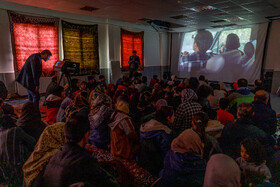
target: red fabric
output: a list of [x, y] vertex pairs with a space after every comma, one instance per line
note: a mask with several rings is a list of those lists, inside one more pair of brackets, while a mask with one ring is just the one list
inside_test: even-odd
[[23, 66], [25, 62], [30, 55], [34, 53], [38, 53], [46, 49], [50, 50], [52, 54], [51, 58], [46, 62], [42, 61], [43, 76], [51, 76], [53, 68], [54, 63], [59, 60], [58, 39], [57, 28], [53, 25], [36, 24], [26, 23], [13, 23], [14, 44], [15, 48], [16, 66], [16, 71], [19, 72]]
[[144, 32], [138, 32], [140, 33], [127, 31], [123, 29], [121, 31], [121, 37], [122, 61], [121, 60], [122, 67], [122, 71], [128, 71], [129, 63], [128, 65], [129, 57], [132, 56], [133, 49], [137, 51], [137, 56], [139, 56], [140, 60], [140, 64], [138, 68], [138, 70], [143, 71], [144, 69], [143, 58], [144, 60]]
[[53, 125], [52, 124], [56, 123], [57, 114], [59, 110], [59, 108], [49, 108], [51, 109], [47, 109], [46, 112], [46, 121], [49, 125]]
[[218, 121], [220, 121], [224, 126], [230, 123], [234, 122], [234, 116], [230, 113], [224, 110], [221, 110], [221, 109], [217, 111], [217, 117]]

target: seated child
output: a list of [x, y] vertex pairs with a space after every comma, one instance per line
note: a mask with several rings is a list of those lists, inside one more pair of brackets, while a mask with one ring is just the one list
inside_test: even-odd
[[220, 121], [224, 126], [230, 123], [233, 123], [234, 121], [234, 116], [230, 113], [226, 111], [229, 107], [229, 99], [227, 98], [221, 98], [219, 102], [219, 110], [217, 110], [217, 117], [218, 121]]
[[269, 169], [266, 165], [266, 161], [264, 160], [265, 154], [265, 152], [263, 146], [256, 138], [247, 138], [241, 142], [241, 157], [237, 158], [236, 160], [241, 170], [242, 174], [242, 183], [245, 184], [252, 184], [254, 185], [261, 184], [264, 182], [269, 182], [269, 179], [272, 177]]

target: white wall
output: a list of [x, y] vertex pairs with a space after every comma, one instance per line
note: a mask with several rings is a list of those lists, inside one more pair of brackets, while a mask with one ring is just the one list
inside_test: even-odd
[[[166, 66], [168, 63], [168, 33], [161, 33], [161, 43], [159, 39], [159, 33], [155, 31], [152, 27], [136, 23], [136, 24], [129, 23], [113, 20], [91, 17], [93, 16], [80, 15], [33, 7], [0, 1], [0, 70], [0, 74], [7, 73], [14, 73], [13, 57], [9, 26], [9, 20], [7, 10], [15, 11], [24, 14], [43, 16], [56, 17], [69, 22], [80, 24], [98, 24], [99, 60], [101, 69], [109, 69], [111, 61], [121, 61], [121, 37], [120, 30], [121, 28], [136, 32], [144, 31], [144, 64], [146, 67], [153, 66]], [[61, 30], [61, 26], [60, 25], [59, 42], [60, 50], [59, 52], [61, 61], [63, 58], [63, 50]], [[14, 77], [9, 82], [0, 76], [0, 80], [4, 81], [8, 87], [15, 88]], [[46, 86], [41, 86], [41, 92], [44, 92]], [[26, 93], [20, 86], [20, 94]], [[46, 84], [44, 79], [42, 83]], [[11, 88], [9, 91], [14, 92]]]
[[280, 21], [275, 21], [271, 23], [271, 25], [270, 32], [268, 36], [267, 46], [266, 53], [264, 68], [265, 69], [273, 70], [276, 71], [280, 71], [280, 34], [279, 36], [280, 30]]

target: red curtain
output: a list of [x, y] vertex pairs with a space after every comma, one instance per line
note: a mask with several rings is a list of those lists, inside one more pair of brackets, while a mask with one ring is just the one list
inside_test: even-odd
[[11, 27], [13, 43], [15, 68], [16, 74], [20, 71], [29, 56], [34, 53], [38, 53], [46, 49], [50, 50], [52, 54], [51, 58], [46, 62], [42, 59], [42, 68], [43, 72], [42, 76], [49, 76], [53, 75], [53, 66], [57, 60], [59, 60], [58, 36], [58, 32], [56, 20], [49, 18], [40, 18], [22, 15], [14, 13], [10, 13]]
[[128, 71], [129, 63], [128, 65], [129, 57], [132, 56], [133, 49], [137, 51], [137, 56], [139, 56], [140, 60], [140, 65], [138, 69], [139, 71], [143, 71], [144, 69], [144, 61], [143, 63], [144, 55], [144, 31], [140, 32], [132, 32], [122, 29], [121, 30], [121, 42], [122, 62], [121, 60], [122, 67], [122, 71]]

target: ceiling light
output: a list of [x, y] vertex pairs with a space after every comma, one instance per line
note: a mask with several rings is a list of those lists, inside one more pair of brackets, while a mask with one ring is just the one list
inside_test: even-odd
[[217, 9], [215, 7], [211, 6], [203, 6], [199, 7], [191, 8], [191, 10], [198, 12], [207, 11], [208, 10], [212, 10]]

